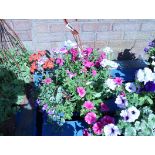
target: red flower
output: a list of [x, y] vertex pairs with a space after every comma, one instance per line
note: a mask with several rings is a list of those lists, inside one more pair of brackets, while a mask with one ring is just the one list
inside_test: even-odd
[[36, 62], [33, 62], [31, 65], [30, 69], [31, 73], [35, 73], [34, 72], [37, 68]]

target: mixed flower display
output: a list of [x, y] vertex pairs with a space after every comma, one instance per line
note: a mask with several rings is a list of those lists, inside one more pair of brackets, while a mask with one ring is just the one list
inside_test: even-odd
[[88, 127], [83, 131], [83, 135], [87, 136], [94, 135], [116, 136], [119, 135], [154, 135], [155, 123], [154, 107], [155, 91], [155, 73], [148, 68], [138, 70], [135, 76], [135, 81], [126, 83], [119, 77], [112, 78], [110, 75], [110, 69], [116, 69], [119, 65], [110, 59], [113, 52], [111, 48], [107, 47], [99, 51], [95, 49], [89, 48], [82, 50], [78, 48], [76, 44], [70, 41], [66, 41], [64, 47], [60, 49], [53, 49], [50, 51], [40, 51], [30, 56], [31, 72], [33, 75], [35, 84], [40, 90], [40, 94], [38, 97], [37, 103], [42, 109], [42, 111], [46, 112], [52, 121], [57, 121], [61, 126], [67, 120], [71, 120], [74, 115], [82, 117]]

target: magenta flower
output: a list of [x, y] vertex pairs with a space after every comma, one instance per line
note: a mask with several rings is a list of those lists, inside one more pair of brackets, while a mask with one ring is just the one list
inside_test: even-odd
[[44, 83], [49, 84], [53, 81], [52, 80], [51, 78], [45, 78], [47, 79], [43, 80]]
[[101, 120], [101, 122], [104, 126], [111, 123], [114, 124], [115, 122], [114, 118], [110, 116], [106, 115], [102, 118], [101, 118], [100, 122]]
[[92, 124], [96, 122], [97, 118], [96, 119], [96, 114], [94, 112], [90, 112], [88, 113], [87, 113], [85, 117], [85, 121], [89, 124]]
[[60, 65], [58, 66], [63, 66], [64, 60], [61, 58], [57, 58], [56, 60], [56, 64]]
[[94, 66], [94, 62], [91, 62], [87, 60], [86, 59], [83, 63], [84, 66], [88, 68], [92, 68], [90, 67]]
[[119, 77], [116, 77], [114, 80], [114, 82], [118, 85], [122, 85], [123, 80]]
[[88, 129], [84, 129], [83, 132], [83, 136], [91, 136], [91, 135], [88, 131]]
[[99, 58], [96, 60], [95, 65], [96, 67], [100, 67], [100, 64], [102, 60], [106, 58], [106, 53], [104, 52], [102, 52]]
[[96, 122], [93, 126], [92, 128], [94, 133], [98, 135], [101, 135], [103, 131], [103, 124], [100, 122]]
[[93, 48], [85, 48], [87, 49], [83, 51], [84, 56], [89, 57], [92, 52], [93, 52]]
[[78, 54], [78, 51], [76, 49], [72, 48], [71, 50], [70, 48], [70, 52], [72, 55], [72, 61], [75, 62], [77, 58]]
[[68, 70], [66, 70], [66, 72], [70, 78], [74, 77], [78, 74], [74, 73], [73, 73]]
[[96, 76], [97, 72], [96, 70], [92, 70], [92, 75], [95, 76]]
[[86, 92], [84, 88], [82, 87], [77, 87], [77, 91], [79, 95], [81, 98], [85, 96]]
[[104, 103], [101, 103], [100, 105], [101, 111], [105, 111], [103, 112], [108, 111], [109, 111], [109, 107]]
[[94, 104], [90, 101], [85, 101], [83, 105], [86, 109], [90, 110], [94, 109]]

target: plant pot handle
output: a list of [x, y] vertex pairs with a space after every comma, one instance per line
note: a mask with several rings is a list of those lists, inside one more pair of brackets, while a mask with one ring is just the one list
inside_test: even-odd
[[69, 23], [67, 19], [64, 19], [64, 21], [66, 28], [68, 28], [72, 34], [77, 44], [78, 49], [81, 50], [82, 50], [82, 45], [81, 40], [79, 34], [79, 32], [72, 27], [70, 23]]

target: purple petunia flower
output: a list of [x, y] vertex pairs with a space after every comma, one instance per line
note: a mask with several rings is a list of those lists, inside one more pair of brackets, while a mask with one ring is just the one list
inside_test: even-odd
[[155, 47], [155, 42], [149, 42], [149, 45], [147, 46], [154, 47]]
[[149, 48], [145, 47], [144, 50], [146, 54], [149, 50]]
[[42, 108], [43, 111], [46, 111], [48, 108], [48, 104], [44, 104]]
[[153, 81], [148, 81], [145, 85], [144, 87], [145, 91], [150, 92], [154, 92], [155, 90], [155, 82]]

